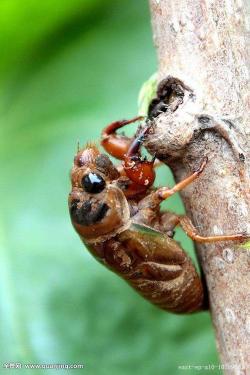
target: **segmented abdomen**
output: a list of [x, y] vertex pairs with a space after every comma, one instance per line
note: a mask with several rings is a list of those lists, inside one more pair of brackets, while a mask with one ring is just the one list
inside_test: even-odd
[[202, 283], [196, 270], [189, 257], [186, 255], [177, 242], [161, 233], [149, 230], [144, 231], [138, 230], [138, 226], [132, 226], [130, 229], [105, 242], [89, 246], [90, 250], [99, 261], [126, 280], [131, 286], [145, 298], [152, 303], [165, 310], [177, 313], [190, 313], [202, 309], [204, 300]]

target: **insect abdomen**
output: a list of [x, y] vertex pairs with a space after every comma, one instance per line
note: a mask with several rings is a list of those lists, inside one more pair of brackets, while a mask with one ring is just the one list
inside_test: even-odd
[[[188, 259], [185, 265], [182, 266], [182, 271], [177, 275], [172, 274], [173, 278], [171, 279], [168, 274], [166, 276], [166, 280], [158, 280], [156, 277], [154, 280], [142, 279], [137, 280], [130, 278], [128, 281], [138, 292], [152, 303], [165, 310], [177, 313], [187, 313], [197, 311], [201, 309], [203, 304], [203, 291], [200, 279], [189, 259]], [[166, 265], [166, 274], [171, 273], [172, 273]], [[155, 268], [163, 266], [156, 263], [154, 263]]]
[[189, 258], [174, 240], [162, 234], [153, 231], [145, 232], [132, 227], [114, 238], [97, 245], [91, 246], [91, 252], [105, 265], [124, 279], [138, 292], [145, 298], [152, 303], [165, 310], [177, 313], [186, 313], [201, 310], [203, 305], [203, 289], [200, 278], [194, 266]]

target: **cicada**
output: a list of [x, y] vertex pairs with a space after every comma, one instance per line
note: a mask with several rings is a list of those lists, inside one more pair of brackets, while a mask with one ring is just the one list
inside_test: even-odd
[[130, 138], [117, 133], [117, 129], [135, 121], [144, 121], [140, 116], [133, 119], [113, 122], [103, 130], [101, 144], [108, 154], [122, 161], [118, 167], [111, 161], [109, 156], [98, 149], [95, 145], [89, 144], [77, 152], [71, 172], [72, 189], [69, 195], [69, 210], [72, 223], [76, 231], [88, 249], [97, 260], [124, 279], [140, 294], [152, 303], [165, 310], [176, 313], [190, 313], [203, 309], [205, 305], [204, 292], [201, 279], [189, 257], [174, 238], [174, 231], [176, 226], [181, 226], [190, 238], [199, 242], [232, 241], [241, 241], [246, 238], [246, 234], [236, 234], [205, 237], [199, 234], [189, 218], [170, 212], [161, 210], [160, 206], [162, 202], [194, 182], [204, 170], [208, 161], [204, 159], [197, 170], [193, 171], [188, 177], [171, 188], [166, 187], [154, 188], [156, 161], [142, 158], [141, 149], [143, 142], [149, 131], [149, 127], [144, 126], [137, 136]]

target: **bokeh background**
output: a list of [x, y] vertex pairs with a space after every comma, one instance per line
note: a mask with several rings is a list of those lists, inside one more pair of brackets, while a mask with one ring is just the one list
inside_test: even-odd
[[[85, 363], [85, 370], [71, 370], [91, 375], [164, 374], [180, 374], [179, 365], [200, 365], [218, 362], [211, 322], [208, 313], [185, 316], [177, 316], [160, 311], [140, 297], [115, 275], [100, 265], [89, 255], [71, 226], [67, 209], [67, 195], [70, 189], [69, 174], [78, 139], [81, 144], [97, 139], [104, 125], [114, 120], [134, 116], [137, 112], [137, 99], [140, 86], [158, 68], [152, 40], [148, 3], [144, 0], [42, 0], [0, 0], [0, 52], [1, 194], [0, 261], [1, 299], [0, 314], [0, 362], [43, 363]], [[158, 171], [157, 184], [173, 183], [166, 167]], [[179, 231], [177, 237], [194, 258], [192, 243]], [[181, 213], [183, 208], [179, 198], [175, 196], [168, 204], [171, 210]], [[28, 370], [29, 374], [45, 373], [37, 370]], [[193, 369], [187, 373], [198, 373]], [[131, 125], [130, 132], [136, 130]]]

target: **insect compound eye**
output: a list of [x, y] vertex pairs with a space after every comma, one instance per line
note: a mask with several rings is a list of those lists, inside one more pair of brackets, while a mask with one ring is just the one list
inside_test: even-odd
[[86, 192], [94, 194], [100, 193], [105, 187], [106, 185], [105, 181], [100, 175], [93, 173], [89, 173], [83, 177], [81, 182], [82, 186]]

